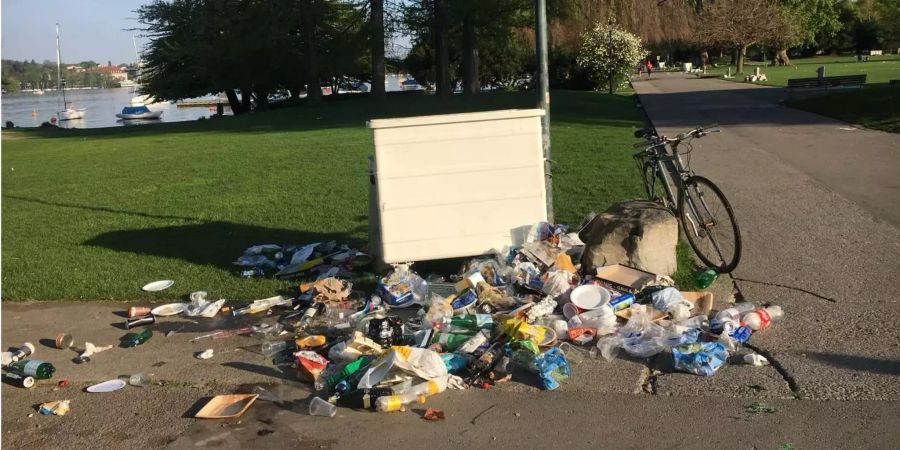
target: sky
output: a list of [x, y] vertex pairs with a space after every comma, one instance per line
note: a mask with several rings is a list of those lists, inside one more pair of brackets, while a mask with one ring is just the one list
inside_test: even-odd
[[[110, 61], [114, 64], [133, 62], [136, 58], [132, 43], [132, 32], [125, 30], [139, 26], [134, 11], [148, 0], [0, 0], [0, 13], [2, 17], [2, 29], [0, 33], [1, 59], [26, 60], [56, 60], [55, 45], [55, 23], [60, 23], [62, 57], [64, 64], [92, 60], [103, 65]], [[137, 41], [140, 48], [142, 40], [138, 35]]]

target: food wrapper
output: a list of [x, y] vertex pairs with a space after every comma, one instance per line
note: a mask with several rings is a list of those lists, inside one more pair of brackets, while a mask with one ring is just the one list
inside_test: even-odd
[[299, 351], [294, 354], [297, 364], [297, 374], [299, 379], [305, 381], [312, 383], [314, 383], [327, 366], [328, 360], [316, 353], [311, 351]]

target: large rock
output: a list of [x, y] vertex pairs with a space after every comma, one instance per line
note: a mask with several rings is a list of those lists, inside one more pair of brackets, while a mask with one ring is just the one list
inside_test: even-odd
[[678, 239], [678, 222], [675, 216], [667, 209], [655, 203], [647, 201], [633, 200], [612, 205], [607, 211], [594, 217], [578, 234], [585, 245], [581, 265], [591, 272], [596, 267], [614, 264], [626, 265], [657, 274], [671, 275], [677, 270], [676, 247]]

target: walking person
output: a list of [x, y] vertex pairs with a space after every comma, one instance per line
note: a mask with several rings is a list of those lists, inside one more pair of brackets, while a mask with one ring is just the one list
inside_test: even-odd
[[646, 71], [648, 75], [648, 79], [652, 78], [651, 77], [652, 69], [652, 64], [649, 58], [646, 61], [645, 65]]

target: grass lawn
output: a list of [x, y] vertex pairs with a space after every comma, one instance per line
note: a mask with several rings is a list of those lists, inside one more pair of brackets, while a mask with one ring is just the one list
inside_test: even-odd
[[870, 128], [896, 133], [900, 133], [900, 85], [881, 85], [879, 86], [868, 86], [862, 89], [855, 89], [830, 93], [825, 95], [802, 99], [797, 99], [786, 101], [789, 106], [828, 116]]
[[[756, 67], [760, 67], [762, 73], [766, 74], [768, 80], [759, 84], [775, 86], [787, 86], [787, 79], [800, 78], [813, 78], [817, 76], [816, 69], [820, 66], [825, 66], [825, 76], [867, 74], [867, 84], [882, 84], [894, 79], [900, 79], [900, 55], [871, 56], [868, 62], [857, 62], [853, 56], [842, 57], [826, 56], [790, 60], [793, 66], [768, 66], [758, 62], [749, 62], [745, 65], [744, 74], [752, 74]], [[729, 66], [721, 66], [716, 68], [708, 70], [707, 73], [724, 75]], [[743, 82], [743, 76], [739, 75], [732, 80]], [[736, 70], [734, 66], [730, 66], [732, 75]]]
[[[294, 244], [332, 238], [341, 241], [367, 239], [367, 194], [366, 157], [374, 152], [370, 133], [363, 125], [372, 118], [532, 106], [533, 93], [494, 93], [473, 98], [455, 97], [446, 105], [428, 96], [397, 96], [380, 105], [361, 98], [341, 100], [317, 106], [292, 107], [239, 117], [141, 127], [82, 130], [39, 130], [2, 132], [2, 300], [51, 299], [156, 299], [182, 297], [196, 290], [207, 290], [213, 298], [252, 299], [267, 297], [291, 284], [270, 279], [240, 279], [232, 263], [248, 245], [267, 243]], [[552, 138], [557, 222], [577, 225], [589, 210], [601, 211], [617, 200], [639, 197], [641, 191], [631, 159], [632, 127], [641, 126], [641, 118], [630, 97], [563, 91], [552, 93]], [[176, 285], [160, 294], [143, 293], [139, 288], [150, 280], [175, 279]], [[683, 261], [688, 250], [679, 250]]]

